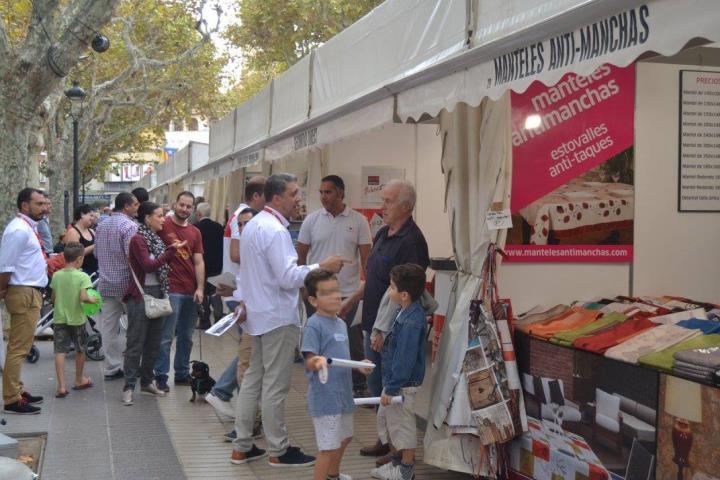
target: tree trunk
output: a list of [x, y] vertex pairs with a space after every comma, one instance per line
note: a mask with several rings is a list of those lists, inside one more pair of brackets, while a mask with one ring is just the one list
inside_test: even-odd
[[0, 118], [0, 164], [2, 168], [2, 175], [0, 175], [0, 216], [0, 227], [3, 231], [9, 221], [14, 217], [17, 210], [16, 201], [18, 192], [26, 186], [28, 171], [28, 140], [31, 127], [30, 122], [20, 117], [27, 112], [13, 112], [13, 107], [7, 104], [0, 107], [6, 111]]

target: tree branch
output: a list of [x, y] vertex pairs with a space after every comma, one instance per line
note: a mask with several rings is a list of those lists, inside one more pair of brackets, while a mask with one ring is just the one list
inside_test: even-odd
[[0, 16], [0, 57], [6, 59], [10, 58], [11, 54], [11, 48], [9, 40], [6, 33], [4, 25], [5, 25], [4, 19]]

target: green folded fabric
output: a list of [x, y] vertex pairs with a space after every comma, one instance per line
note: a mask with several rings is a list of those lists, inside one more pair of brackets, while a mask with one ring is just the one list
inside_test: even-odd
[[644, 355], [638, 359], [639, 363], [650, 367], [659, 369], [663, 371], [671, 373], [674, 360], [673, 354], [680, 351], [720, 346], [720, 334], [711, 334], [707, 335], [703, 335], [681, 342], [663, 350]]
[[583, 308], [590, 310], [598, 310], [602, 309], [605, 305], [606, 304], [598, 303], [588, 303], [583, 306]]
[[581, 337], [591, 335], [612, 326], [625, 321], [628, 317], [623, 314], [614, 312], [601, 316], [598, 320], [571, 331], [561, 332], [553, 336], [550, 340], [550, 342], [569, 347], [572, 345], [575, 340]]

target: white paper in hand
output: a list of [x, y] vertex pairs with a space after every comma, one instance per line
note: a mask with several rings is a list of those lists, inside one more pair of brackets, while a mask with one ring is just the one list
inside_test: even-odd
[[235, 289], [237, 288], [236, 283], [236, 279], [235, 275], [229, 272], [223, 272], [222, 274], [210, 277], [207, 278], [207, 282], [211, 284], [216, 287], [222, 284]]
[[215, 336], [221, 336], [231, 328], [237, 321], [241, 315], [244, 311], [244, 307], [240, 306], [236, 311], [229, 314], [222, 318], [208, 329], [204, 333]]

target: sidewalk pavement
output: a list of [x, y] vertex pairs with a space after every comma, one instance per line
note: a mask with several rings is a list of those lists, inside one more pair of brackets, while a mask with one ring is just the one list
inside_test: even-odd
[[[312, 478], [312, 468], [292, 469], [275, 469], [260, 461], [240, 466], [230, 464], [231, 444], [223, 441], [224, 434], [233, 428], [232, 422], [222, 421], [211, 406], [203, 401], [190, 403], [190, 387], [172, 387], [168, 397], [156, 399], [136, 392], [134, 406], [126, 407], [121, 404], [122, 379], [105, 383], [100, 362], [87, 362], [87, 373], [95, 383], [95, 387], [82, 391], [72, 391], [65, 399], [54, 399], [55, 376], [51, 341], [37, 341], [41, 359], [35, 364], [24, 363], [23, 378], [30, 393], [45, 396], [42, 414], [29, 416], [3, 415], [8, 423], [0, 431], [7, 434], [49, 432], [42, 469], [42, 479], [106, 479], [118, 480], [167, 479], [301, 480]], [[286, 420], [292, 445], [300, 446], [308, 453], [315, 454], [317, 450], [311, 420], [307, 415], [305, 398], [307, 383], [301, 363], [293, 366], [292, 386], [286, 405]], [[355, 435], [343, 459], [342, 470], [356, 480], [370, 478], [369, 472], [374, 465], [374, 459], [359, 456], [359, 448], [374, 443], [376, 437], [374, 410], [358, 408], [354, 416]], [[220, 338], [202, 335], [202, 360], [209, 363], [212, 376], [217, 379], [236, 353], [237, 341], [227, 334]], [[443, 471], [422, 463], [422, 432], [419, 432], [418, 460], [416, 471], [416, 480], [470, 479], [467, 475]], [[196, 331], [192, 359], [201, 359], [200, 332]], [[66, 360], [66, 378], [72, 379], [74, 363]], [[266, 445], [262, 439], [257, 442], [261, 448]]]

